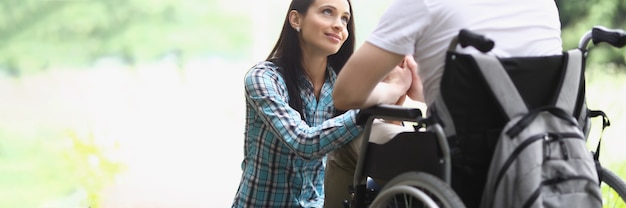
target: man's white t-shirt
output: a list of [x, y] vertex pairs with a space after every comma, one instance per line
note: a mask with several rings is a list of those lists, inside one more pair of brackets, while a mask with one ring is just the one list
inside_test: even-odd
[[[524, 0], [520, 1], [510, 0], [394, 0], [382, 16], [377, 26], [366, 41], [385, 50], [399, 54], [413, 54], [419, 66], [419, 74], [423, 83], [426, 103], [430, 105], [439, 93], [439, 84], [443, 70], [446, 52], [452, 39], [456, 36], [461, 29], [467, 29], [485, 36], [495, 41], [495, 46], [491, 53], [501, 57], [516, 56], [534, 56], [553, 55], [562, 53], [561, 26], [557, 7], [553, 0]], [[476, 52], [473, 48], [459, 49], [459, 51]]]

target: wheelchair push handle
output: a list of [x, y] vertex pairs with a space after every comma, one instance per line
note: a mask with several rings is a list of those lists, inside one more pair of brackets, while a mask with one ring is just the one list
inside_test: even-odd
[[472, 46], [480, 51], [484, 53], [489, 51], [492, 50], [495, 44], [494, 41], [484, 36], [470, 31], [466, 29], [462, 29], [459, 33], [458, 38], [458, 42], [460, 46], [464, 48], [468, 46]]
[[618, 29], [609, 29], [601, 26], [597, 26], [592, 29], [592, 34], [593, 44], [597, 44], [601, 42], [605, 42], [615, 47], [620, 48], [624, 47], [626, 44], [626, 33], [624, 30]]
[[618, 48], [623, 48], [626, 44], [626, 31], [619, 29], [611, 29], [601, 26], [595, 26], [583, 36], [580, 41], [579, 46], [580, 49], [586, 50], [589, 42], [591, 41], [595, 45], [604, 42]]

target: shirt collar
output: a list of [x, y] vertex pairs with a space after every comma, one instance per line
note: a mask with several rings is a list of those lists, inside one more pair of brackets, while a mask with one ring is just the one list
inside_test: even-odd
[[[325, 83], [329, 83], [334, 84], [336, 80], [337, 75], [336, 74], [332, 67], [328, 64], [326, 68], [325, 79]], [[301, 83], [301, 87], [309, 88], [312, 89], [313, 87], [311, 81], [307, 78], [305, 73], [301, 73], [298, 78], [300, 83]]]

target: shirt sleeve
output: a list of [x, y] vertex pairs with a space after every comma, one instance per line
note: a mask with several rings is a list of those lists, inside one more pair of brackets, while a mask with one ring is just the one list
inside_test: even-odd
[[394, 0], [385, 11], [381, 17], [377, 25], [366, 41], [385, 50], [395, 53], [405, 55], [414, 53], [417, 40], [421, 35], [430, 22], [429, 11], [423, 0]]
[[249, 71], [245, 77], [245, 89], [246, 99], [257, 112], [264, 124], [271, 131], [295, 153], [306, 159], [310, 159], [323, 157], [329, 152], [347, 143], [360, 134], [361, 128], [356, 125], [356, 115], [357, 111], [351, 110], [335, 117], [324, 121], [321, 125], [315, 126], [310, 126], [302, 119], [300, 114], [288, 105], [288, 94], [283, 80], [279, 73], [267, 66], [263, 67], [256, 66]]

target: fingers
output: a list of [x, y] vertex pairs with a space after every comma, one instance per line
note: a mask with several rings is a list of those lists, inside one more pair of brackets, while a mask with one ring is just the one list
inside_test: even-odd
[[412, 81], [407, 91], [407, 96], [413, 100], [417, 101], [424, 102], [423, 89], [422, 83], [420, 78], [418, 74], [418, 66], [413, 56], [409, 55], [408, 55], [402, 60], [403, 68], [408, 69], [409, 69], [410, 75], [406, 76], [410, 76]]
[[412, 73], [411, 78], [412, 76], [412, 81], [411, 85], [407, 91], [407, 96], [413, 100], [421, 102], [425, 102], [425, 99], [423, 93], [423, 86], [420, 78], [418, 74], [418, 67], [416, 61], [412, 58], [414, 57], [409, 57], [411, 58], [407, 61], [412, 68], [411, 69]]
[[406, 55], [394, 69], [390, 71], [382, 81], [388, 83], [395, 85], [397, 90], [401, 90], [406, 93], [399, 98], [395, 104], [399, 105], [403, 104], [407, 96], [412, 99], [418, 101], [423, 101], [422, 88], [422, 84], [417, 74], [418, 66], [416, 60], [410, 55]]
[[421, 102], [425, 102], [425, 99], [423, 93], [423, 86], [420, 77], [416, 74], [418, 73], [413, 73], [412, 76], [412, 81], [411, 85], [407, 91], [407, 96], [413, 100]]
[[401, 96], [396, 102], [395, 105], [397, 105], [402, 106], [404, 103], [406, 99], [406, 95]]
[[408, 68], [412, 70], [412, 71], [416, 73], [417, 71], [417, 63], [413, 57], [412, 55], [407, 55], [403, 60], [403, 62], [405, 66], [405, 68]]
[[400, 67], [403, 68], [407, 68], [407, 63], [408, 65], [407, 61], [407, 57], [405, 56], [401, 61], [399, 64]]

